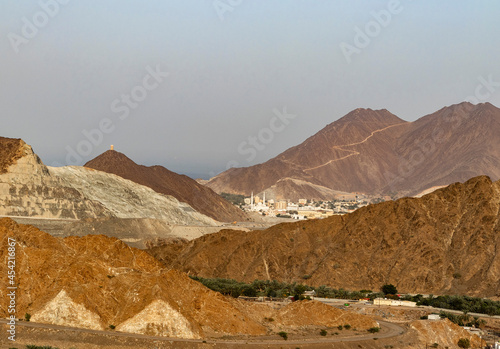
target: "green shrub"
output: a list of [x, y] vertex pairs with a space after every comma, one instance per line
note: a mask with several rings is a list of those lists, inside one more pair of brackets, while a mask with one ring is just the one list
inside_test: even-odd
[[380, 328], [378, 327], [373, 327], [369, 329], [368, 328], [368, 332], [372, 333], [376, 333], [380, 331]]
[[320, 331], [320, 335], [322, 336], [326, 336], [327, 335], [327, 331], [323, 329]]
[[337, 328], [340, 330], [344, 329], [343, 328], [342, 324], [341, 326], [340, 324]]
[[31, 317], [32, 316], [28, 313], [25, 313], [24, 317], [25, 321], [29, 322]]
[[288, 338], [288, 336], [287, 332], [282, 331], [277, 334], [285, 340], [289, 339]]
[[116, 326], [111, 324], [110, 326], [109, 324], [109, 328], [112, 330], [113, 330], [117, 327]]
[[350, 324], [346, 324], [345, 326], [344, 324], [344, 329], [348, 330], [352, 327], [351, 326]]
[[393, 295], [398, 293], [397, 289], [394, 285], [390, 284], [386, 284], [382, 286], [381, 291], [386, 295], [391, 294]]

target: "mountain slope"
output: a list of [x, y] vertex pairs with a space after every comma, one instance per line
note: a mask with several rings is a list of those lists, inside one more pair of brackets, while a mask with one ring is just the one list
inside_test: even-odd
[[180, 201], [188, 203], [196, 210], [219, 221], [241, 221], [247, 218], [244, 212], [222, 198], [211, 189], [198, 183], [194, 180], [184, 175], [180, 175], [169, 170], [161, 166], [148, 167], [137, 164], [123, 154], [113, 150], [109, 150], [101, 155], [85, 164], [85, 167], [117, 175], [148, 187], [159, 193], [170, 195], [176, 198]]
[[[31, 321], [98, 330], [105, 330], [112, 324], [118, 331], [160, 336], [188, 338], [220, 337], [226, 335], [260, 335], [285, 329], [310, 325], [323, 326], [336, 326], [348, 323], [360, 329], [367, 329], [378, 324], [367, 316], [346, 312], [318, 302], [299, 302], [277, 310], [267, 306], [266, 312], [277, 318], [275, 324], [270, 324], [251, 303], [233, 299], [212, 291], [178, 271], [164, 268], [159, 262], [145, 252], [128, 246], [119, 240], [99, 235], [80, 237], [55, 238], [31, 226], [20, 225], [5, 217], [0, 222], [0, 240], [5, 247], [13, 238], [16, 257], [16, 274], [13, 282], [18, 288], [16, 292], [16, 314], [18, 318], [27, 313], [31, 314]], [[0, 293], [5, 298], [9, 279], [5, 277], [0, 280]], [[7, 303], [0, 303], [0, 317], [8, 317]], [[9, 251], [4, 247], [0, 252], [0, 259], [7, 260]], [[291, 322], [289, 314], [299, 312], [301, 317]], [[7, 263], [1, 263], [0, 271], [7, 275]]]
[[150, 252], [169, 266], [203, 277], [221, 277], [249, 281], [256, 279], [276, 279], [290, 282], [307, 280], [309, 284], [356, 289], [379, 289], [383, 284], [392, 283], [402, 292], [419, 293], [456, 293], [481, 296], [500, 296], [500, 182], [493, 183], [485, 176], [471, 179], [465, 183], [457, 183], [436, 191], [421, 198], [407, 198], [365, 207], [345, 216], [334, 216], [328, 219], [276, 225], [264, 231], [240, 232], [227, 230], [200, 238], [192, 242], [153, 248]]
[[[496, 180], [500, 178], [500, 110], [489, 103], [475, 105], [463, 103], [441, 109], [414, 122], [406, 122], [385, 110], [357, 109], [329, 125], [299, 145], [291, 148], [265, 163], [245, 168], [232, 168], [211, 179], [207, 185], [217, 191], [249, 195], [253, 190], [256, 194], [274, 186], [281, 180], [288, 178], [300, 180], [338, 191], [377, 194], [413, 195], [433, 186], [446, 185], [455, 181], [462, 181], [477, 175], [487, 175]], [[295, 199], [301, 198], [331, 199], [331, 196], [317, 193], [315, 197], [310, 197], [311, 191], [304, 187], [303, 191], [289, 193], [285, 190], [278, 192], [274, 191], [277, 198]]]
[[4, 173], [0, 175], [0, 215], [56, 219], [91, 219], [111, 217], [122, 218], [149, 218], [165, 220], [172, 224], [217, 225], [216, 221], [196, 211], [186, 203], [182, 203], [173, 197], [157, 193], [151, 189], [115, 175], [89, 169], [77, 167], [66, 167], [58, 168], [46, 167], [34, 152], [32, 148], [22, 141], [15, 140], [10, 142], [15, 144], [12, 150], [1, 154], [0, 163], [9, 164]]

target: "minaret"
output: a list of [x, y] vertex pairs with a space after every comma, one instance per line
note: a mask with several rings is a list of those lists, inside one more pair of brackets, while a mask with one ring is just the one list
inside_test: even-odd
[[111, 151], [115, 150], [114, 149], [114, 145], [111, 145], [110, 148]]
[[253, 192], [252, 190], [251, 197], [251, 209], [252, 211], [254, 207], [254, 203]]

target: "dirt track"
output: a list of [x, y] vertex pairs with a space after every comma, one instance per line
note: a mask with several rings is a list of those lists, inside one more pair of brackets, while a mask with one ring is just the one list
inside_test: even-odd
[[[280, 339], [266, 340], [255, 338], [232, 340], [194, 340], [148, 336], [143, 335], [108, 331], [99, 331], [29, 322], [17, 322], [16, 327], [17, 333], [17, 340], [15, 344], [19, 346], [27, 344], [52, 345], [57, 346], [61, 349], [66, 348], [125, 348], [129, 347], [142, 348], [279, 348], [295, 348], [299, 347], [304, 348], [349, 348], [340, 343], [356, 343], [367, 342], [371, 347], [376, 348], [374, 338], [381, 339], [396, 337], [406, 332], [400, 325], [384, 322], [379, 322], [382, 330], [376, 334], [357, 335], [346, 337], [320, 337], [303, 340], [291, 339], [284, 341]], [[1, 336], [0, 343], [3, 349], [8, 344], [11, 348], [14, 344], [7, 340], [6, 336]], [[0, 319], [1, 327], [5, 328], [6, 320]], [[383, 344], [383, 341], [377, 341], [376, 345]], [[335, 345], [337, 342], [340, 346]]]

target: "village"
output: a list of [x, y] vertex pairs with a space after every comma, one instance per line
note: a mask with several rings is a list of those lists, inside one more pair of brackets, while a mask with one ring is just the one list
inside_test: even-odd
[[257, 212], [270, 217], [287, 218], [291, 218], [299, 220], [310, 219], [319, 219], [326, 218], [333, 215], [340, 215], [354, 212], [358, 208], [366, 206], [373, 201], [365, 195], [359, 194], [353, 194], [347, 197], [342, 197], [329, 201], [325, 201], [310, 199], [300, 199], [296, 202], [289, 200], [278, 200], [270, 199], [266, 200], [266, 195], [264, 191], [261, 197], [252, 193], [250, 197], [244, 199], [244, 205], [239, 206], [246, 212]]

